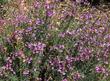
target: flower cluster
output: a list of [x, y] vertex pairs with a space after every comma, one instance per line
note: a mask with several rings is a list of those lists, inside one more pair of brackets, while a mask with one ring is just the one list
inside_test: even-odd
[[45, 47], [46, 47], [46, 45], [40, 42], [36, 43], [30, 43], [29, 42], [28, 47], [33, 53], [34, 54], [42, 53], [43, 52]]

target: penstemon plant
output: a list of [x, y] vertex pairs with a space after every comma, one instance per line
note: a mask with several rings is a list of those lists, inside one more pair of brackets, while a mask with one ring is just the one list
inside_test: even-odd
[[[14, 6], [9, 7], [6, 13], [7, 17], [4, 17], [4, 21], [2, 26], [0, 27], [4, 27], [3, 31], [0, 34], [0, 81], [109, 81], [110, 79], [110, 63], [109, 65], [110, 59], [110, 37], [109, 12], [105, 13], [99, 10], [95, 7], [90, 7], [90, 3], [88, 1], [84, 0], [78, 0], [74, 1], [70, 0], [31, 0], [33, 1], [27, 0], [19, 0], [18, 2], [16, 1], [9, 1], [11, 2], [6, 4], [7, 6], [10, 4], [14, 4]], [[85, 6], [80, 6], [83, 1]], [[14, 10], [10, 11], [10, 9], [11, 8]], [[24, 9], [19, 9], [22, 8]], [[1, 20], [0, 23], [1, 25]]]

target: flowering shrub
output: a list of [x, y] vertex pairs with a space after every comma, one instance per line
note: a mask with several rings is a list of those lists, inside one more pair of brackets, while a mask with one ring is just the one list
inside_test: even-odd
[[[64, 0], [32, 0], [32, 2], [28, 1], [25, 3], [25, 0], [20, 0], [17, 4], [16, 0], [17, 9], [13, 7], [14, 11], [7, 10], [11, 13], [6, 13], [7, 17], [4, 17], [4, 22], [2, 26], [3, 27], [4, 27], [3, 31], [0, 35], [0, 80], [3, 81], [109, 81], [110, 79], [110, 63], [109, 65], [110, 59], [110, 39], [109, 16], [109, 12], [104, 13], [93, 7], [94, 8], [89, 8], [89, 4], [88, 2], [84, 3], [88, 5], [87, 7], [83, 7], [79, 6], [78, 1]], [[7, 5], [14, 3], [10, 1]], [[9, 16], [11, 18], [8, 18], [8, 14]]]

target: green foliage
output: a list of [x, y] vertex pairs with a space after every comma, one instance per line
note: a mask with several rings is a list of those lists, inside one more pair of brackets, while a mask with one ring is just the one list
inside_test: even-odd
[[8, 0], [0, 0], [0, 4], [4, 4], [8, 2]]

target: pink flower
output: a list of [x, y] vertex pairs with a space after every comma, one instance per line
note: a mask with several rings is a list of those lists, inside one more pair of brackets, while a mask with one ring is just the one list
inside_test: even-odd
[[63, 79], [62, 81], [69, 81], [67, 79]]
[[95, 68], [97, 73], [106, 73], [106, 69], [105, 68], [100, 66], [96, 66], [96, 68]]

